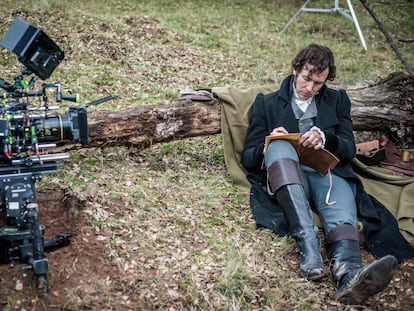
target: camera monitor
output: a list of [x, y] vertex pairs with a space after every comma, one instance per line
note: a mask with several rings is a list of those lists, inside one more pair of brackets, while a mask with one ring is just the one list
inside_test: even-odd
[[18, 56], [18, 60], [29, 70], [43, 80], [48, 79], [54, 70], [64, 58], [64, 51], [40, 29], [17, 17], [3, 39], [0, 43], [1, 46], [16, 54]]

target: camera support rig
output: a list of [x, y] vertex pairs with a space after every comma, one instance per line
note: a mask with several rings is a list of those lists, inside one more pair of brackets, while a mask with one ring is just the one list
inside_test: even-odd
[[68, 245], [70, 242], [71, 233], [63, 233], [54, 239], [46, 242], [43, 239], [44, 227], [40, 224], [38, 214], [38, 206], [36, 199], [35, 183], [41, 180], [42, 174], [55, 172], [63, 159], [69, 158], [68, 154], [55, 154], [46, 158], [42, 157], [43, 163], [38, 162], [39, 158], [35, 159], [34, 164], [29, 166], [24, 163], [27, 159], [17, 160], [10, 167], [4, 166], [0, 167], [0, 193], [1, 211], [6, 213], [6, 225], [0, 228], [0, 262], [4, 263], [8, 261], [11, 267], [14, 267], [15, 261], [18, 260], [22, 263], [28, 263], [23, 268], [23, 275], [26, 276], [29, 269], [32, 269], [36, 277], [36, 286], [42, 293], [47, 293], [48, 289], [48, 282], [47, 278], [48, 266], [48, 261], [44, 254], [47, 249]]
[[[0, 263], [9, 263], [12, 268], [17, 260], [24, 265], [22, 269], [23, 276], [27, 275], [28, 270], [33, 270], [36, 277], [36, 286], [41, 293], [48, 293], [48, 261], [44, 253], [48, 250], [70, 244], [71, 233], [65, 232], [46, 242], [43, 236], [45, 228], [39, 221], [38, 206], [36, 199], [35, 184], [42, 179], [43, 174], [56, 172], [59, 166], [63, 165], [63, 160], [70, 158], [68, 153], [47, 153], [46, 150], [68, 142], [85, 144], [89, 144], [89, 137], [87, 117], [87, 108], [116, 98], [118, 96], [108, 96], [83, 105], [70, 107], [65, 114], [53, 113], [60, 108], [49, 105], [48, 89], [53, 89], [56, 95], [55, 103], [63, 101], [78, 102], [78, 96], [74, 94], [62, 95], [60, 82], [43, 84], [40, 90], [33, 91], [35, 80], [33, 74], [44, 80], [48, 78], [63, 58], [63, 51], [41, 30], [18, 18], [6, 34], [0, 45], [15, 53], [23, 66], [20, 74], [15, 76], [12, 84], [0, 78], [0, 88], [5, 89], [0, 104], [0, 220], [4, 221], [4, 226], [0, 226]], [[41, 98], [41, 103], [34, 108], [29, 98], [36, 97]], [[25, 83], [25, 75], [32, 75], [29, 83]]]

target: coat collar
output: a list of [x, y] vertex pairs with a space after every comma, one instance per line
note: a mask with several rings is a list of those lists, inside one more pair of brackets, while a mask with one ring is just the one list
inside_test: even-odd
[[[329, 95], [328, 89], [326, 85], [324, 84], [319, 92], [315, 97], [315, 100], [318, 111], [315, 121], [315, 125], [323, 129], [331, 126], [339, 122], [336, 115], [335, 110], [332, 106], [331, 100], [328, 99]], [[284, 113], [283, 111], [280, 117], [289, 121], [285, 124], [295, 124], [295, 118], [290, 106], [292, 98], [293, 90], [293, 74], [284, 79], [282, 83], [278, 95], [282, 100]]]

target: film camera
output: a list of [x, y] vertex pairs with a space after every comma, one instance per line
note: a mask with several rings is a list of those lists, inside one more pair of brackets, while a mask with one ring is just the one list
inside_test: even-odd
[[[117, 97], [110, 96], [79, 106], [70, 107], [66, 113], [60, 115], [57, 111], [59, 107], [50, 105], [49, 94], [53, 93], [55, 105], [65, 101], [78, 102], [78, 96], [74, 94], [63, 95], [60, 83], [43, 83], [39, 90], [34, 89], [36, 76], [43, 80], [48, 79], [54, 70], [64, 58], [64, 51], [40, 29], [17, 17], [0, 43], [2, 47], [16, 54], [22, 65], [21, 73], [16, 75], [12, 84], [0, 78], [0, 87], [4, 90], [0, 104], [0, 223], [5, 224], [0, 227], [0, 263], [9, 263], [12, 268], [17, 260], [23, 264], [23, 276], [31, 269], [36, 277], [36, 287], [43, 293], [48, 293], [48, 261], [44, 254], [46, 250], [70, 244], [71, 233], [63, 233], [54, 239], [45, 241], [43, 237], [45, 227], [39, 221], [36, 199], [35, 183], [40, 181], [43, 174], [56, 172], [58, 167], [62, 165], [64, 160], [70, 158], [68, 153], [50, 153], [50, 149], [68, 142], [85, 144], [89, 142], [87, 115], [87, 108], [91, 105], [95, 105]], [[39, 99], [40, 103], [33, 107], [32, 99]], [[29, 83], [25, 81], [25, 76], [31, 76]]]

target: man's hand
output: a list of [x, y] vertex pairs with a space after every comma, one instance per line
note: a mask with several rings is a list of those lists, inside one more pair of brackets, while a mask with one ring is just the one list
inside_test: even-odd
[[283, 127], [276, 127], [278, 128], [274, 128], [270, 134], [271, 135], [282, 135], [289, 134], [287, 130]]
[[303, 147], [313, 148], [317, 150], [322, 148], [323, 142], [321, 135], [318, 131], [314, 130], [310, 130], [302, 135], [299, 140], [298, 142], [299, 144], [305, 146]]

